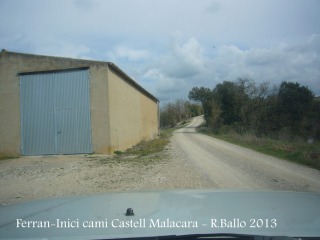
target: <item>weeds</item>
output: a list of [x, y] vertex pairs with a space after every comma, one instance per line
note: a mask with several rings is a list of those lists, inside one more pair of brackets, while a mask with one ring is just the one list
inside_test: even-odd
[[123, 154], [123, 152], [121, 151], [114, 151], [114, 154], [119, 155]]
[[19, 158], [19, 156], [12, 156], [14, 155], [10, 156], [4, 155], [0, 155], [0, 162], [2, 160], [6, 160], [10, 159]]
[[172, 136], [172, 132], [174, 129], [170, 129], [161, 130], [160, 132], [160, 136], [158, 138], [148, 141], [143, 141], [137, 145], [126, 151], [125, 154], [128, 154], [141, 156], [145, 156], [158, 153], [163, 151], [168, 143], [170, 142], [170, 137]]
[[288, 141], [271, 139], [272, 138], [260, 138], [252, 134], [246, 134], [240, 135], [233, 131], [229, 132], [225, 132], [222, 134], [216, 134], [209, 128], [202, 127], [197, 130], [203, 133], [217, 138], [223, 140], [245, 147], [250, 148], [259, 152], [269, 155], [288, 160], [294, 162], [312, 167], [316, 169], [320, 170], [320, 142], [309, 143], [299, 140], [292, 140]]
[[148, 141], [143, 141], [131, 148], [124, 152], [120, 151], [114, 151], [115, 155], [111, 158], [105, 159], [101, 159], [100, 163], [117, 165], [120, 164], [139, 164], [144, 166], [151, 165], [157, 162], [163, 161], [166, 159], [165, 148], [170, 141], [170, 137], [172, 136], [172, 132], [176, 129], [171, 128], [169, 129], [165, 129], [160, 131], [160, 135], [158, 138]]

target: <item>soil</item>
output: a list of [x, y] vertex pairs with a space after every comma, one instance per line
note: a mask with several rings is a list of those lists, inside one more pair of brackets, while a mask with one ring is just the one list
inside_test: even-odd
[[320, 192], [320, 171], [269, 156], [198, 133], [194, 130], [204, 121], [203, 117], [195, 117], [190, 124], [175, 131], [170, 142], [163, 151], [144, 156], [131, 155], [127, 153], [112, 156], [106, 155], [72, 155], [25, 157], [0, 161], [0, 205], [6, 205], [31, 200], [74, 195], [89, 195], [97, 193], [112, 192], [169, 189], [199, 189], [203, 188], [218, 189], [240, 189], [278, 191]]
[[146, 156], [118, 155], [60, 155], [23, 157], [14, 159], [0, 160], [0, 205], [4, 205], [33, 200], [75, 195], [89, 195], [98, 193], [145, 190], [166, 189], [190, 189], [209, 188], [213, 184], [207, 177], [196, 170], [181, 155], [175, 147], [170, 143], [163, 152]]

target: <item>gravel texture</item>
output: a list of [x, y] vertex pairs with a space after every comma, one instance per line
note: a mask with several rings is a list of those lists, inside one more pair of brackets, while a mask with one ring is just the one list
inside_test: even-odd
[[175, 145], [175, 149], [180, 149], [184, 159], [194, 165], [194, 169], [200, 170], [201, 175], [206, 175], [211, 181], [211, 187], [216, 189], [257, 190], [312, 192], [320, 193], [320, 171], [315, 169], [284, 160], [273, 157], [236, 145], [196, 132], [196, 127], [202, 124], [204, 120], [202, 115], [193, 119], [188, 126], [175, 131], [172, 141]]
[[195, 128], [203, 123], [203, 117], [195, 117], [189, 125], [175, 131], [170, 142], [162, 152], [144, 156], [138, 156], [126, 154], [116, 155], [72, 155], [25, 157], [0, 161], [0, 205], [11, 204], [31, 200], [74, 195], [88, 195], [97, 193], [127, 191], [166, 189], [199, 189], [203, 188], [218, 189], [237, 189], [312, 192], [320, 192], [320, 171], [269, 156], [195, 132]]
[[172, 189], [189, 189], [210, 188], [212, 184], [205, 175], [194, 169], [192, 164], [184, 159], [178, 149], [174, 148], [171, 142], [163, 152], [147, 156], [134, 156], [122, 155], [118, 156], [100, 155], [72, 155], [23, 157], [15, 159], [0, 160], [0, 204], [4, 205], [16, 203], [24, 201], [74, 195], [84, 195], [107, 192], [113, 192], [137, 190]]

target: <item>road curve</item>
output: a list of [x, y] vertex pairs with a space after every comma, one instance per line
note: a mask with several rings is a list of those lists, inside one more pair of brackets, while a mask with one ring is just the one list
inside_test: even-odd
[[173, 145], [193, 167], [202, 172], [212, 183], [212, 188], [223, 189], [241, 189], [264, 190], [299, 191], [308, 192], [320, 192], [320, 171], [266, 155], [199, 133], [196, 132], [195, 128], [204, 122], [203, 116], [193, 118], [189, 125], [174, 132], [172, 140]]

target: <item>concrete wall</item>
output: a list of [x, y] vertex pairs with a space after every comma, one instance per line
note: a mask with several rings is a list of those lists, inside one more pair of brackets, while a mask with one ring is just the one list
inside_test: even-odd
[[0, 54], [0, 156], [17, 156], [21, 154], [20, 150], [21, 146], [20, 139], [20, 94], [19, 77], [18, 73], [57, 70], [70, 68], [89, 67], [90, 83], [91, 126], [93, 150], [96, 153], [110, 153], [114, 150], [124, 150], [136, 144], [142, 140], [146, 140], [151, 139], [158, 134], [158, 103], [151, 99], [131, 85], [121, 77], [110, 70], [108, 63], [104, 62], [91, 61], [74, 59], [23, 54], [2, 51]]
[[129, 148], [144, 140], [149, 140], [155, 138], [158, 134], [158, 103], [140, 92], [133, 86], [129, 84], [115, 72], [111, 70], [108, 75], [109, 93], [109, 106], [110, 128], [111, 150], [124, 150]]

